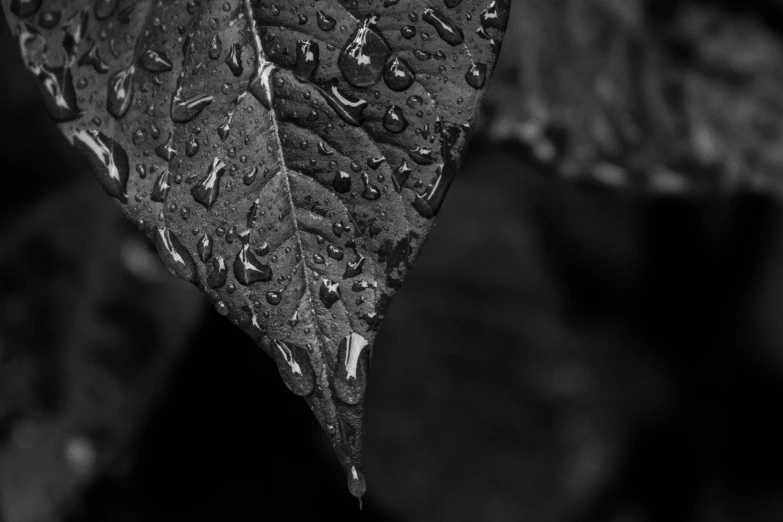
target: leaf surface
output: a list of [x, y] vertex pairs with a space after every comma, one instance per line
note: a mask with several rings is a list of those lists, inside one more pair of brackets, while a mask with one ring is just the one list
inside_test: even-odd
[[499, 50], [508, 16], [509, 0], [386, 0], [342, 1], [191, 0], [183, 1], [115, 0], [79, 1], [5, 0], [25, 64], [35, 76], [47, 109], [89, 164], [104, 189], [152, 239], [170, 272], [197, 285], [217, 307], [274, 359], [287, 388], [305, 399], [331, 440], [355, 497], [366, 489], [362, 475], [363, 405], [372, 346], [382, 317], [421, 248], [459, 166]]

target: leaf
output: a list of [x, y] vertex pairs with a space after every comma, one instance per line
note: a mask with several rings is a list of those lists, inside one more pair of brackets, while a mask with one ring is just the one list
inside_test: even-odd
[[331, 0], [311, 3], [189, 0], [185, 3], [120, 0], [98, 0], [94, 3], [12, 0], [9, 7], [25, 63], [37, 79], [46, 107], [76, 148], [82, 152], [104, 188], [153, 240], [169, 271], [201, 288], [220, 312], [251, 336], [276, 363], [287, 388], [305, 399], [328, 434], [346, 473], [350, 491], [359, 498], [366, 488], [361, 474], [364, 400], [371, 350], [381, 319], [420, 250], [458, 168], [496, 60], [508, 16], [509, 0], [423, 2], [390, 0], [352, 2]]

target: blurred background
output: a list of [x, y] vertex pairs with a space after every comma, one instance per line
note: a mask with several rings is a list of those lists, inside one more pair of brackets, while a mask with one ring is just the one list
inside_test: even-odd
[[367, 398], [366, 474], [370, 489], [361, 513], [346, 490], [344, 476], [304, 402], [287, 391], [270, 360], [190, 286], [169, 276], [144, 238], [123, 218], [49, 119], [3, 19], [0, 23], [0, 120], [3, 124], [0, 206], [0, 522], [87, 522], [304, 520], [554, 522], [783, 521], [783, 423], [779, 423], [783, 388], [783, 211], [779, 197], [783, 167], [783, 0], [513, 0], [511, 26], [480, 128], [430, 241], [390, 310], [376, 348]]

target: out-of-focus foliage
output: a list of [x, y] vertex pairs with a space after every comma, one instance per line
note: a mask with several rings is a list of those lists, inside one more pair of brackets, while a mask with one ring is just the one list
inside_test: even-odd
[[492, 94], [493, 111], [488, 132], [495, 138], [519, 141], [527, 145], [538, 160], [551, 165], [565, 177], [595, 179], [613, 186], [670, 193], [729, 192], [748, 189], [781, 194], [783, 153], [783, 4], [778, 0], [515, 0], [507, 46], [516, 52], [504, 56]]

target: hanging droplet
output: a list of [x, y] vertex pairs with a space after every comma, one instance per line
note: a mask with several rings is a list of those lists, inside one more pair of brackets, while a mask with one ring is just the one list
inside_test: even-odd
[[201, 204], [209, 210], [214, 204], [219, 196], [220, 188], [220, 180], [225, 172], [225, 163], [216, 157], [209, 168], [208, 172], [201, 181], [192, 187], [191, 193], [195, 201]]
[[74, 147], [85, 156], [90, 167], [107, 193], [126, 204], [127, 201], [126, 191], [129, 174], [129, 164], [128, 155], [122, 147], [111, 139], [96, 130], [82, 130], [76, 132], [74, 136]]
[[377, 17], [373, 16], [360, 22], [356, 30], [341, 52], [338, 59], [338, 65], [345, 79], [354, 86], [361, 88], [370, 87], [379, 81], [385, 64], [391, 50], [383, 37], [376, 29]]

